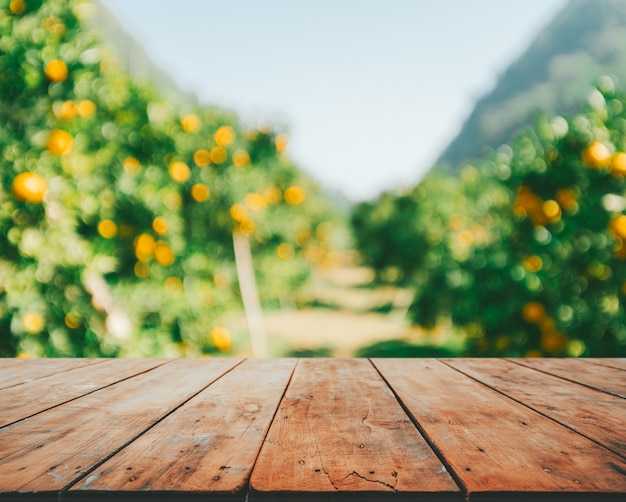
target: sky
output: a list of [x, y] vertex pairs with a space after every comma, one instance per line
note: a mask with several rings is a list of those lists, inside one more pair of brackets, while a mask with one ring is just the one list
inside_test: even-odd
[[198, 94], [201, 102], [236, 111], [244, 123], [251, 126], [268, 123], [290, 134], [289, 154], [293, 161], [327, 188], [338, 190], [354, 202], [375, 198], [381, 191], [416, 184], [462, 127], [476, 100], [494, 87], [498, 75], [517, 59], [568, 0], [376, 0], [175, 0], [100, 0], [143, 47], [152, 61], [172, 76], [180, 87]]

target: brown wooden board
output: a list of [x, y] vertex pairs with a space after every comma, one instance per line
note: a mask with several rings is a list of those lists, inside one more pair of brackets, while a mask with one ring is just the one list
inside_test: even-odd
[[350, 495], [359, 500], [401, 500], [403, 493], [412, 499], [427, 500], [430, 495], [434, 498], [443, 496], [460, 501], [458, 488], [448, 473], [411, 422], [369, 361], [362, 359], [344, 360], [330, 359], [304, 360], [300, 361], [278, 411], [251, 477], [251, 500], [263, 499], [272, 500], [351, 500]]
[[106, 462], [71, 489], [70, 498], [80, 497], [91, 501], [96, 492], [104, 492], [109, 496], [114, 492], [124, 492], [133, 499], [142, 492], [153, 494], [165, 494], [171, 492], [209, 496], [212, 501], [219, 494], [222, 499], [243, 500], [247, 492], [247, 483], [255, 461], [296, 363], [295, 359], [249, 359], [214, 383]]
[[487, 498], [525, 500], [553, 500], [561, 496], [563, 500], [585, 499], [601, 501], [604, 495], [617, 499], [626, 492], [626, 461], [591, 441], [436, 360], [404, 359], [374, 359], [374, 363], [454, 475], [460, 481], [472, 500]]
[[[177, 360], [16, 423], [0, 429], [0, 498], [3, 492], [55, 492], [83, 476], [156, 423], [168, 414], [240, 362], [235, 359], [189, 359]], [[127, 360], [130, 367], [134, 360]]]
[[[165, 363], [165, 360], [145, 359], [134, 360], [130, 363], [123, 359], [109, 359], [100, 364], [81, 366], [75, 369], [65, 371], [19, 385], [0, 390], [0, 428], [24, 418], [31, 416], [127, 378], [149, 370]], [[28, 399], [23, 398], [28, 395]]]
[[0, 358], [0, 389], [11, 387], [36, 380], [42, 378], [90, 365], [101, 363], [105, 361], [104, 359], [67, 359], [63, 358], [55, 359], [4, 359]]
[[591, 363], [610, 367], [626, 371], [626, 358], [591, 358], [585, 360]]
[[602, 445], [621, 456], [626, 458], [626, 400], [600, 391], [583, 386], [503, 360], [493, 359], [450, 359], [443, 362], [496, 390], [572, 429]]
[[608, 392], [620, 397], [626, 398], [626, 379], [623, 371], [619, 369], [608, 367], [603, 365], [593, 364], [584, 359], [513, 359], [510, 361], [526, 366], [584, 385], [606, 392]]

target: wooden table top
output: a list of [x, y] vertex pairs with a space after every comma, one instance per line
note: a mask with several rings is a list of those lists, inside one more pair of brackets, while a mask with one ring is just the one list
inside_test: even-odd
[[22, 360], [0, 359], [0, 500], [90, 500], [107, 499], [194, 500], [451, 500], [626, 500], [626, 360], [437, 359], [90, 359]]

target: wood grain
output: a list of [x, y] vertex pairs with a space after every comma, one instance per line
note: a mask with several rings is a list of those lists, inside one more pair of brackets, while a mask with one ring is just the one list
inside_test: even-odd
[[451, 359], [443, 361], [448, 365], [556, 421], [601, 444], [612, 451], [626, 458], [626, 400], [603, 392], [592, 389], [503, 360], [491, 359]]
[[[57, 491], [78, 479], [208, 385], [241, 361], [233, 359], [212, 360], [199, 359], [195, 360], [176, 360], [148, 372], [123, 381], [16, 423], [0, 429], [0, 491], [43, 492]], [[127, 360], [129, 365], [133, 365], [133, 360]]]
[[608, 367], [604, 365], [590, 364], [586, 359], [515, 359], [511, 360], [517, 364], [526, 366], [584, 385], [606, 392], [611, 393], [622, 398], [626, 398], [626, 379], [623, 371], [619, 369]]
[[335, 497], [342, 500], [351, 493], [361, 500], [379, 500], [391, 494], [396, 501], [401, 493], [409, 494], [415, 499], [417, 493], [427, 499], [428, 493], [460, 497], [457, 486], [401, 408], [391, 392], [367, 360], [342, 360], [318, 359], [300, 361], [278, 411], [251, 477], [251, 499], [300, 500], [304, 497], [323, 494], [324, 499]]
[[601, 365], [610, 367], [626, 371], [626, 358], [589, 358], [585, 360], [589, 363]]
[[72, 496], [81, 495], [88, 501], [96, 491], [127, 492], [129, 496], [142, 492], [206, 493], [212, 497], [219, 493], [242, 497], [247, 490], [247, 482], [257, 456], [296, 363], [294, 359], [249, 359], [224, 376], [159, 423], [72, 488]]
[[4, 359], [0, 358], [0, 389], [11, 387], [61, 373], [65, 371], [70, 371], [82, 367], [101, 363], [105, 361], [104, 359], [67, 359], [63, 358], [53, 359]]
[[[0, 427], [4, 426], [54, 407], [92, 392], [96, 390], [164, 364], [166, 360], [148, 359], [130, 361], [121, 359], [110, 359], [98, 364], [82, 366], [55, 374], [47, 376], [44, 381], [38, 379], [18, 385], [0, 390], [0, 404], [2, 411], [0, 418]], [[23, 399], [25, 395], [29, 396], [27, 400]]]
[[594, 500], [605, 494], [616, 496], [626, 491], [626, 462], [620, 457], [574, 432], [494, 391], [436, 360], [406, 360], [374, 359], [374, 363], [433, 445], [440, 453], [470, 495], [470, 500], [484, 496], [499, 497], [516, 492], [518, 497], [533, 499], [539, 494], [546, 494], [551, 500], [562, 494], [567, 501], [575, 494]]

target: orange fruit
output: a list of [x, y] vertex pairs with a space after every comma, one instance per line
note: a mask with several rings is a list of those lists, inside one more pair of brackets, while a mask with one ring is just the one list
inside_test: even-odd
[[211, 153], [204, 149], [199, 149], [194, 153], [193, 157], [195, 164], [199, 167], [205, 167], [210, 164], [211, 160]]
[[58, 59], [56, 59], [49, 62], [45, 67], [45, 73], [48, 79], [53, 82], [62, 82], [67, 78], [68, 74], [68, 69], [65, 63]]
[[98, 224], [97, 229], [99, 234], [106, 239], [110, 239], [116, 236], [118, 232], [118, 226], [114, 221], [107, 219], [104, 220], [101, 220]]
[[164, 217], [158, 216], [153, 220], [152, 225], [153, 229], [157, 234], [162, 236], [166, 234], [168, 230], [168, 226], [167, 222]]
[[541, 340], [541, 348], [547, 352], [558, 353], [562, 352], [565, 348], [567, 344], [567, 337], [563, 334], [551, 331], [543, 333]]
[[567, 189], [562, 189], [558, 191], [556, 195], [556, 199], [561, 207], [567, 211], [571, 211], [577, 207], [576, 195], [573, 190], [565, 188]]
[[155, 260], [160, 264], [164, 266], [168, 266], [172, 264], [175, 260], [175, 256], [173, 252], [167, 243], [161, 241], [157, 241], [154, 247]]
[[626, 153], [622, 152], [616, 152], [611, 161], [611, 170], [612, 174], [617, 175], [626, 176]]
[[208, 200], [210, 196], [210, 188], [205, 185], [201, 183], [196, 183], [198, 184], [194, 184], [191, 190], [191, 195], [193, 199], [197, 202], [204, 202]]
[[71, 100], [66, 100], [61, 106], [59, 114], [61, 119], [68, 120], [74, 118], [77, 112], [77, 108], [75, 103]]
[[33, 203], [42, 203], [48, 188], [46, 180], [41, 176], [35, 173], [29, 172], [19, 173], [13, 180], [12, 185], [13, 194], [16, 198], [22, 201]]
[[210, 333], [210, 337], [211, 341], [216, 348], [220, 351], [224, 352], [229, 350], [231, 346], [231, 336], [229, 330], [223, 327], [219, 326], [212, 329]]
[[185, 182], [190, 176], [191, 173], [189, 167], [185, 163], [177, 161], [172, 163], [169, 168], [169, 173], [172, 178], [173, 179], [178, 182], [181, 183]]
[[28, 312], [23, 315], [22, 319], [22, 323], [24, 328], [28, 333], [32, 334], [36, 334], [42, 331], [45, 325], [44, 317], [41, 314], [33, 312]]
[[543, 266], [543, 261], [539, 256], [533, 255], [528, 257], [524, 260], [523, 264], [526, 269], [531, 272], [537, 272], [541, 270]]
[[277, 152], [281, 153], [285, 151], [287, 147], [289, 140], [289, 136], [285, 133], [281, 133], [276, 136], [274, 140], [275, 145]]
[[220, 126], [214, 134], [214, 139], [216, 144], [220, 146], [226, 146], [230, 144], [234, 141], [235, 136], [235, 132], [233, 128], [229, 126]]
[[612, 157], [610, 152], [606, 145], [605, 145], [599, 141], [594, 141], [583, 151], [582, 158], [585, 164], [586, 164], [590, 167], [597, 168], [607, 167], [610, 166]]
[[78, 112], [81, 117], [89, 117], [93, 115], [96, 111], [96, 107], [95, 103], [89, 100], [80, 100], [76, 106]]
[[276, 249], [276, 253], [281, 260], [287, 260], [292, 259], [295, 253], [294, 249], [292, 245], [288, 243], [281, 243]]
[[10, 11], [14, 14], [18, 15], [24, 13], [26, 9], [26, 5], [24, 1], [25, 0], [11, 0], [9, 7]]
[[230, 209], [230, 214], [232, 219], [238, 222], [242, 222], [248, 219], [248, 214], [247, 210], [243, 205], [239, 204], [233, 204]]
[[626, 239], [626, 215], [620, 215], [613, 219], [610, 224], [610, 228], [614, 234], [618, 237], [622, 239]]
[[52, 131], [48, 138], [47, 143], [47, 148], [50, 153], [61, 156], [69, 154], [73, 149], [73, 139], [71, 135], [67, 132], [62, 130], [57, 129]]
[[248, 153], [244, 150], [236, 150], [233, 155], [233, 164], [237, 167], [243, 168], [249, 165], [250, 161], [250, 157]]
[[137, 258], [141, 261], [147, 261], [153, 256], [155, 248], [155, 240], [151, 235], [147, 234], [142, 234], [138, 236], [135, 242], [135, 251]]
[[194, 114], [190, 114], [186, 116], [181, 120], [181, 125], [183, 129], [187, 132], [194, 132], [198, 131], [201, 125], [200, 119]]
[[553, 200], [548, 200], [542, 203], [542, 210], [544, 214], [550, 222], [556, 222], [560, 220], [562, 215], [561, 208], [557, 202]]
[[522, 313], [522, 317], [528, 322], [538, 324], [543, 321], [546, 317], [546, 313], [544, 307], [540, 303], [534, 302], [528, 302], [523, 308]]
[[129, 157], [124, 160], [123, 165], [124, 171], [129, 174], [134, 175], [140, 171], [141, 167], [141, 163], [135, 157]]
[[257, 193], [249, 193], [245, 196], [244, 200], [246, 207], [254, 211], [258, 211], [264, 209], [267, 204], [265, 197]]
[[298, 205], [304, 202], [305, 198], [306, 198], [306, 194], [305, 190], [301, 187], [297, 186], [291, 186], [285, 190], [284, 195], [285, 200], [288, 204], [293, 205]]
[[227, 160], [228, 154], [225, 148], [221, 146], [216, 146], [211, 149], [210, 155], [210, 159], [213, 163], [217, 164], [221, 164]]

